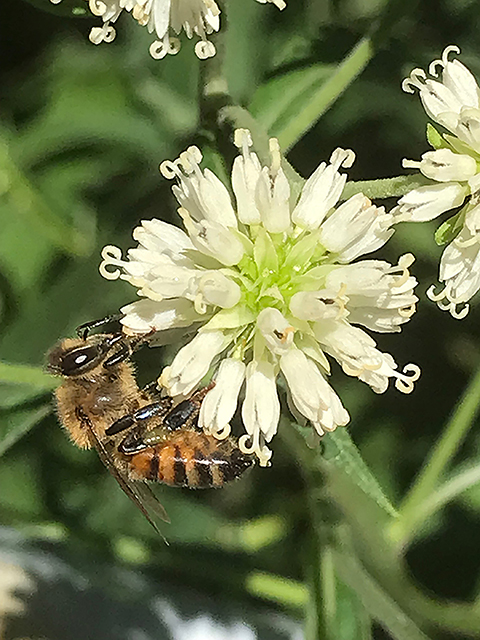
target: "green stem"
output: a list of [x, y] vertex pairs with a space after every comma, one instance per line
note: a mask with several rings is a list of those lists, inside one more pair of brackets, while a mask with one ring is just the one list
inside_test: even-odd
[[413, 174], [415, 175], [398, 176], [390, 178], [361, 181], [350, 181], [346, 183], [342, 196], [342, 200], [346, 200], [354, 195], [358, 193], [362, 193], [369, 198], [374, 199], [382, 199], [392, 197], [398, 197], [404, 195], [410, 191], [423, 186], [427, 186], [434, 183], [426, 179], [420, 174]]
[[315, 123], [345, 90], [358, 75], [362, 72], [374, 55], [374, 51], [371, 38], [367, 37], [361, 40], [337, 68], [330, 78], [322, 85], [320, 89], [311, 96], [310, 100], [305, 101], [303, 108], [299, 109], [295, 117], [288, 120], [285, 127], [277, 133], [281, 148], [288, 151]]
[[67, 253], [75, 255], [85, 255], [91, 250], [90, 238], [84, 237], [82, 232], [65, 223], [61, 216], [56, 214], [46, 201], [42, 193], [38, 190], [12, 158], [9, 145], [9, 134], [3, 129], [0, 133], [0, 172], [3, 176], [6, 186], [5, 191], [1, 194], [7, 201], [12, 210], [19, 212], [25, 217], [26, 224], [33, 223], [38, 230], [54, 245]]
[[419, 509], [420, 505], [429, 499], [443, 473], [461, 444], [472, 424], [480, 408], [480, 368], [479, 368], [458, 404], [442, 435], [434, 447], [427, 462], [417, 477], [401, 506], [398, 519], [392, 524], [390, 534], [393, 541], [398, 545], [403, 546], [411, 536], [422, 519]]
[[0, 383], [5, 383], [27, 385], [37, 388], [41, 392], [54, 390], [58, 385], [58, 379], [44, 372], [41, 368], [27, 365], [9, 363], [0, 361]]
[[476, 484], [480, 483], [480, 465], [476, 464], [460, 471], [450, 478], [418, 506], [417, 519], [417, 529], [422, 522], [433, 515], [444, 507], [445, 505], [454, 500], [465, 491]]
[[322, 83], [313, 93], [307, 89], [300, 97], [294, 95], [293, 100], [298, 107], [292, 117], [286, 118], [284, 126], [280, 126], [275, 132], [282, 148], [286, 151], [295, 145], [302, 137], [321, 117], [366, 67], [383, 44], [396, 29], [401, 17], [416, 7], [418, 0], [391, 0], [386, 6], [384, 13], [372, 26], [368, 35], [361, 39], [338, 66], [329, 79]]

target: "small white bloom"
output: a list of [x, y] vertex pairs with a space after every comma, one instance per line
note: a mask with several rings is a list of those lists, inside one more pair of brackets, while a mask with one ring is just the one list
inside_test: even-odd
[[177, 298], [160, 301], [153, 299], [145, 298], [125, 306], [120, 309], [121, 313], [124, 314], [122, 321], [123, 326], [131, 332], [140, 334], [149, 332], [153, 330], [159, 332], [184, 327], [189, 327], [198, 322], [205, 322], [205, 317], [197, 313], [192, 302], [182, 298]]
[[451, 53], [460, 53], [458, 47], [452, 45], [445, 49], [440, 60], [433, 61], [429, 68], [430, 75], [437, 79], [430, 79], [422, 69], [414, 69], [402, 85], [405, 91], [412, 92], [417, 88], [427, 114], [450, 133], [434, 137], [436, 149], [422, 155], [421, 161], [403, 160], [404, 167], [418, 169], [428, 178], [437, 183], [412, 190], [400, 199], [397, 206], [392, 212], [396, 222], [404, 220], [418, 222], [432, 220], [447, 211], [464, 206], [449, 223], [450, 235], [445, 238], [452, 243], [445, 249], [441, 260], [439, 278], [445, 285], [440, 293], [434, 293], [434, 286], [429, 289], [428, 295], [443, 310], [448, 310], [456, 319], [465, 317], [469, 309], [468, 302], [480, 287], [480, 264], [478, 258], [480, 247], [480, 234], [476, 228], [472, 230], [473, 211], [477, 206], [480, 181], [480, 90], [472, 73], [460, 61], [448, 59]]
[[221, 361], [215, 380], [215, 386], [207, 394], [202, 404], [199, 419], [199, 425], [204, 428], [207, 433], [211, 433], [220, 438], [228, 436], [230, 432], [230, 421], [234, 414], [237, 407], [239, 393], [245, 377], [245, 364], [238, 359], [230, 358], [226, 358]]
[[245, 399], [242, 406], [242, 417], [248, 436], [242, 436], [243, 449], [247, 452], [255, 452], [262, 461], [267, 462], [271, 455], [267, 447], [261, 445], [260, 434], [268, 443], [276, 433], [280, 414], [280, 404], [277, 393], [276, 380], [276, 373], [272, 364], [266, 361], [252, 361], [247, 365], [246, 376], [246, 386]]
[[[92, 14], [102, 18], [103, 26], [92, 28], [89, 37], [90, 41], [95, 44], [113, 41], [116, 35], [113, 25], [123, 11], [129, 12], [140, 26], [146, 26], [149, 33], [154, 33], [156, 38], [150, 47], [150, 53], [153, 58], [160, 59], [179, 52], [181, 44], [178, 36], [183, 31], [190, 40], [195, 34], [199, 39], [195, 46], [195, 52], [199, 59], [206, 59], [215, 55], [216, 51], [214, 44], [207, 37], [220, 30], [220, 9], [214, 0], [86, 0]], [[262, 3], [273, 2], [280, 9], [285, 8], [286, 4], [283, 0], [257, 0]], [[49, 0], [54, 4], [58, 4], [63, 0]]]
[[21, 615], [25, 610], [25, 604], [22, 597], [18, 592], [31, 593], [34, 589], [34, 583], [22, 567], [0, 560], [0, 626], [3, 630], [3, 617], [8, 616]]
[[343, 190], [347, 176], [339, 173], [338, 169], [343, 166], [348, 167], [353, 163], [352, 153], [337, 149], [330, 158], [330, 164], [322, 163], [307, 181], [304, 186], [300, 199], [292, 214], [292, 221], [300, 227], [311, 230], [317, 229], [323, 221], [328, 212], [337, 204]]
[[423, 154], [420, 162], [403, 159], [403, 166], [406, 168], [418, 168], [426, 177], [439, 182], [467, 181], [477, 173], [477, 163], [473, 157], [466, 155], [457, 153], [445, 148]]
[[280, 368], [287, 382], [291, 395], [293, 403], [300, 413], [312, 422], [319, 434], [323, 435], [325, 431], [333, 431], [339, 425], [345, 426], [349, 421], [349, 415], [342, 405], [338, 397], [327, 382], [316, 364], [311, 360], [299, 349], [292, 349], [280, 357]]
[[375, 251], [386, 243], [393, 233], [392, 226], [394, 219], [390, 213], [386, 213], [383, 207], [377, 208], [363, 194], [359, 193], [352, 197], [333, 212], [321, 226], [320, 235], [320, 241], [330, 252], [338, 254], [337, 258], [339, 263], [348, 263], [361, 255]]
[[[125, 261], [119, 248], [108, 246], [102, 252], [101, 274], [110, 279], [123, 278], [135, 286], [142, 299], [123, 308], [123, 325], [129, 333], [157, 331], [156, 343], [179, 331], [198, 334], [182, 348], [160, 377], [160, 384], [179, 400], [189, 395], [209, 373], [215, 383], [202, 402], [199, 424], [207, 432], [219, 438], [227, 436], [239, 401], [246, 433], [238, 441], [243, 453], [256, 453], [261, 465], [267, 465], [272, 453], [268, 446], [278, 427], [280, 408], [276, 376], [283, 374], [291, 404], [321, 434], [348, 423], [348, 413], [324, 376], [329, 375], [328, 353], [338, 360], [349, 375], [356, 375], [380, 393], [393, 377], [399, 390], [410, 391], [418, 371], [410, 366], [411, 377], [399, 372], [392, 356], [378, 352], [373, 341], [363, 330], [351, 327], [352, 322], [380, 332], [397, 332], [415, 311], [416, 296], [412, 293], [417, 281], [408, 273], [414, 257], [406, 254], [395, 266], [379, 260], [366, 260], [346, 265], [359, 256], [381, 247], [391, 235], [392, 216], [360, 194], [338, 206], [345, 180], [338, 168], [352, 164], [353, 152], [337, 149], [306, 183], [297, 203], [291, 201], [291, 187], [282, 168], [278, 141], [270, 140], [271, 163], [263, 167], [253, 150], [249, 131], [237, 130], [234, 140], [241, 153], [234, 161], [231, 176], [236, 211], [227, 190], [212, 173], [200, 169], [201, 152], [192, 146], [178, 160], [161, 164], [164, 175], [177, 181], [174, 191], [187, 234], [158, 221], [146, 221], [133, 233], [141, 246], [128, 251]], [[349, 340], [342, 346], [341, 336]]]
[[282, 10], [287, 6], [285, 1], [283, 0], [256, 0], [259, 2], [264, 4], [269, 3], [275, 4], [280, 10]]
[[458, 183], [454, 182], [445, 184], [420, 187], [409, 192], [398, 201], [398, 206], [391, 210], [396, 222], [406, 221], [417, 222], [423, 222], [433, 220], [446, 211], [447, 211], [462, 205], [468, 193], [467, 188]]
[[337, 322], [331, 321], [316, 322], [314, 326], [315, 337], [326, 352], [333, 356], [339, 363], [347, 375], [354, 376], [370, 385], [375, 392], [380, 393], [385, 392], [388, 386], [389, 378], [394, 377], [397, 388], [405, 393], [413, 390], [413, 383], [419, 378], [419, 369], [408, 364], [406, 370], [415, 374], [410, 376], [396, 371], [397, 365], [391, 355], [380, 352], [376, 347], [376, 342], [361, 329], [353, 326], [346, 321]]
[[179, 351], [170, 366], [165, 368], [162, 374], [160, 382], [169, 392], [173, 396], [186, 396], [195, 388], [207, 373], [215, 356], [223, 351], [228, 345], [230, 341], [221, 331], [205, 331], [197, 333], [196, 337]]
[[264, 339], [267, 346], [271, 352], [277, 355], [281, 355], [289, 351], [293, 343], [295, 329], [290, 324], [278, 309], [272, 308], [265, 308], [259, 313], [256, 324], [259, 332]]

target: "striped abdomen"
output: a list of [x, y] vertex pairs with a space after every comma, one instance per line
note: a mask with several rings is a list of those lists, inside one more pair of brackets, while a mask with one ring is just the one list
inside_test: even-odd
[[200, 431], [188, 430], [177, 430], [166, 440], [154, 446], [146, 448], [129, 456], [128, 463], [129, 474], [131, 478], [161, 482], [172, 486], [194, 488], [209, 488], [220, 487], [224, 484], [239, 477], [253, 462], [253, 457], [242, 453], [232, 438], [219, 440]]

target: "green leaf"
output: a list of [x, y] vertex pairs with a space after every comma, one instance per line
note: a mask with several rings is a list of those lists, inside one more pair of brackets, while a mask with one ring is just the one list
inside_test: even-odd
[[431, 123], [427, 123], [426, 135], [428, 143], [435, 149], [445, 148], [449, 146], [445, 141], [441, 134], [437, 130]]
[[422, 514], [417, 507], [430, 499], [444, 473], [470, 429], [473, 425], [480, 409], [480, 367], [473, 377], [441, 434], [410, 489], [403, 501], [399, 511], [399, 516], [396, 521], [392, 523], [390, 533], [391, 539], [400, 547], [406, 545], [414, 534], [422, 519]]
[[257, 232], [257, 236], [254, 243], [254, 257], [260, 278], [268, 277], [269, 272], [278, 270], [278, 257], [272, 240], [270, 236], [262, 226], [259, 226]]
[[463, 225], [465, 218], [465, 209], [463, 209], [447, 220], [436, 230], [434, 235], [436, 244], [440, 246], [450, 243], [459, 233]]
[[356, 486], [357, 486], [384, 511], [391, 516], [395, 516], [397, 512], [382, 490], [379, 484], [368, 468], [346, 430], [340, 428], [324, 438], [324, 457], [328, 464], [333, 465], [343, 471]]
[[334, 556], [335, 565], [342, 579], [350, 588], [354, 590], [371, 616], [375, 618], [392, 636], [396, 640], [428, 640], [428, 638], [413, 620], [367, 571], [353, 555], [335, 549]]
[[257, 571], [253, 571], [247, 578], [245, 587], [248, 592], [257, 597], [295, 608], [302, 608], [307, 604], [308, 598], [308, 591], [305, 585], [297, 581], [273, 574]]
[[255, 317], [252, 311], [245, 305], [239, 304], [230, 309], [223, 309], [214, 315], [208, 323], [204, 325], [199, 331], [223, 329], [231, 329], [240, 327], [248, 324], [254, 321]]
[[51, 408], [50, 404], [46, 404], [33, 409], [21, 409], [12, 413], [0, 414], [0, 457], [16, 443], [51, 412]]
[[269, 133], [278, 138], [281, 148], [286, 151], [295, 145], [303, 136], [321, 117], [363, 70], [372, 58], [374, 53], [371, 38], [365, 38], [360, 41], [337, 67], [327, 80], [322, 83], [307, 95], [295, 96], [293, 100], [292, 109], [289, 116], [287, 115], [278, 122], [278, 126], [272, 129]]
[[317, 90], [320, 85], [331, 75], [335, 67], [333, 65], [317, 64], [299, 70], [295, 70], [270, 80], [259, 87], [253, 96], [249, 109], [260, 125], [270, 132], [274, 132], [281, 127], [282, 121], [289, 117], [293, 117], [301, 104]]
[[58, 379], [47, 373], [39, 367], [0, 361], [0, 383], [6, 383], [22, 385], [27, 385], [33, 388], [38, 394], [55, 389], [58, 385]]

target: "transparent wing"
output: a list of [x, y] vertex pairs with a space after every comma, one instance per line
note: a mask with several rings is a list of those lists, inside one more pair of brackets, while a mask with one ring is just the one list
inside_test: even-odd
[[93, 438], [95, 446], [101, 460], [116, 480], [125, 493], [140, 510], [156, 531], [160, 534], [168, 545], [167, 541], [154, 520], [161, 519], [169, 524], [170, 520], [164, 508], [146, 482], [139, 481], [134, 483], [118, 468], [105, 446], [100, 440], [93, 429], [90, 423], [89, 428]]

